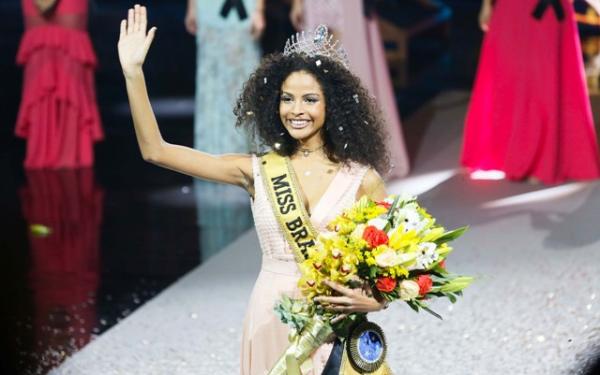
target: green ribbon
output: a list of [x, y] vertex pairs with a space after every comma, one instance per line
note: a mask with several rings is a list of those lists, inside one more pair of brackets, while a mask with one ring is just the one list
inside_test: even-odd
[[303, 329], [300, 333], [290, 334], [290, 345], [268, 374], [271, 375], [302, 375], [302, 370], [307, 371], [311, 364], [308, 360], [312, 353], [330, 338], [333, 333], [333, 329], [330, 324], [318, 316], [315, 316]]

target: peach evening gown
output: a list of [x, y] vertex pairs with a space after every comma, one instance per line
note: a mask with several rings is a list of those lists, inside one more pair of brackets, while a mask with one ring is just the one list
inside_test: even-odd
[[[292, 252], [279, 226], [272, 209], [260, 174], [259, 159], [254, 155], [253, 162], [255, 196], [252, 202], [252, 208], [255, 225], [262, 251], [262, 266], [252, 292], [244, 321], [241, 355], [241, 375], [265, 375], [272, 368], [288, 346], [288, 326], [280, 322], [273, 309], [276, 302], [283, 293], [296, 298], [300, 296], [297, 284], [300, 274]], [[337, 173], [324, 194], [314, 208], [310, 218], [316, 230], [324, 230], [328, 222], [355, 202], [357, 191], [368, 168], [352, 162], [349, 167], [342, 167]], [[321, 374], [333, 345], [327, 344], [319, 348], [312, 357], [314, 367], [311, 373], [303, 375], [314, 375]]]

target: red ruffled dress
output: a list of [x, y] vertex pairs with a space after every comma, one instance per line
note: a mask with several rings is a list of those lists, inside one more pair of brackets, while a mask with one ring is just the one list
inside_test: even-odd
[[487, 35], [484, 40], [475, 84], [466, 120], [461, 164], [473, 170], [499, 170], [505, 172], [507, 178], [518, 180], [533, 176], [545, 183], [557, 183], [567, 180], [584, 180], [600, 178], [600, 166], [596, 134], [585, 80], [581, 49], [572, 6], [570, 0], [555, 0], [562, 10], [562, 21], [553, 6], [548, 6], [538, 20], [532, 16], [541, 0], [496, 0]]
[[26, 30], [21, 42], [17, 56], [17, 63], [24, 66], [24, 78], [22, 98], [15, 130], [16, 135], [27, 139], [27, 150], [24, 164], [26, 168], [71, 168], [92, 166], [94, 160], [93, 143], [104, 138], [96, 101], [94, 74], [97, 62], [87, 31], [88, 4], [86, 0], [59, 0], [56, 7], [49, 16], [42, 16], [31, 0], [22, 0], [22, 5]]

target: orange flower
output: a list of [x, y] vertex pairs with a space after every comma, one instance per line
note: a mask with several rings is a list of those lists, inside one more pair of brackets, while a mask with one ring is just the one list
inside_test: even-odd
[[380, 230], [373, 226], [368, 226], [363, 233], [363, 239], [368, 242], [369, 247], [374, 248], [380, 245], [387, 244], [389, 239], [387, 235], [384, 231]]
[[391, 204], [385, 201], [377, 201], [376, 204], [380, 206], [385, 207], [387, 209], [389, 209], [391, 206]]
[[423, 296], [427, 294], [432, 288], [433, 283], [431, 277], [428, 275], [419, 275], [416, 281], [419, 286], [419, 295]]
[[376, 287], [379, 291], [384, 292], [389, 292], [393, 291], [396, 288], [397, 282], [395, 278], [383, 276], [378, 278], [376, 283]]

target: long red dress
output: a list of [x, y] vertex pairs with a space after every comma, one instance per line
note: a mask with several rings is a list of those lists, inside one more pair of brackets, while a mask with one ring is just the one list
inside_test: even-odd
[[557, 183], [567, 180], [586, 180], [600, 178], [600, 167], [596, 135], [585, 80], [583, 63], [572, 5], [569, 0], [557, 0], [562, 7], [564, 16], [561, 22], [552, 6], [548, 7], [539, 20], [531, 15], [541, 0], [496, 0], [488, 32], [484, 40], [477, 76], [466, 120], [461, 164], [475, 170], [502, 170], [510, 180], [534, 177], [545, 183]]
[[32, 0], [21, 0], [26, 30], [21, 42], [17, 56], [17, 63], [25, 67], [22, 98], [15, 130], [16, 135], [27, 139], [27, 150], [24, 164], [26, 168], [70, 168], [91, 166], [94, 160], [93, 143], [104, 138], [96, 101], [94, 78], [94, 72], [97, 62], [87, 31], [88, 0], [59, 0], [57, 6], [49, 16], [43, 17], [35, 6]]

